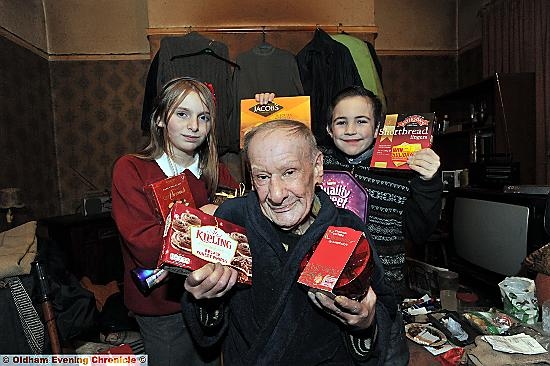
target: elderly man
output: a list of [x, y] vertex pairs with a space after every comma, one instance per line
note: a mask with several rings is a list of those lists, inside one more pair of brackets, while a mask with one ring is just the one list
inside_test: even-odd
[[205, 347], [221, 340], [223, 347], [223, 357], [225, 365], [383, 365], [391, 323], [396, 313], [395, 295], [384, 285], [382, 264], [374, 252], [375, 266], [371, 288], [360, 302], [341, 296], [332, 299], [318, 292], [314, 294], [297, 282], [301, 261], [315, 243], [319, 241], [329, 226], [344, 226], [363, 231], [371, 241], [364, 223], [351, 212], [336, 208], [326, 194], [315, 187], [323, 181], [323, 158], [309, 129], [300, 122], [281, 120], [261, 124], [246, 135], [244, 149], [250, 165], [254, 191], [245, 197], [228, 200], [217, 209], [216, 215], [246, 228], [253, 261], [253, 285], [247, 288], [235, 287], [236, 273], [234, 269], [218, 264], [209, 264], [191, 273], [186, 280], [187, 293], [182, 300], [184, 315], [194, 338]]

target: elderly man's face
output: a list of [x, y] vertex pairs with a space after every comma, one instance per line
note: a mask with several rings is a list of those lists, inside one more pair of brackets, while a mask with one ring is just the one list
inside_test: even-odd
[[275, 130], [257, 134], [250, 143], [248, 150], [248, 156], [250, 161], [253, 183], [258, 195], [262, 212], [271, 221], [283, 229], [288, 230], [296, 228], [309, 217], [314, 197], [315, 184], [322, 182], [323, 169], [322, 162], [322, 154], [318, 152], [312, 158], [309, 146], [303, 138], [288, 134], [286, 130]]

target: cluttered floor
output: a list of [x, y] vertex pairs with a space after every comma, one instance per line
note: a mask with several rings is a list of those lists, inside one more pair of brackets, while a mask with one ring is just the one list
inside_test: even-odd
[[[448, 302], [446, 298], [447, 288], [438, 288], [438, 280], [445, 286], [440, 274], [444, 269], [428, 265], [417, 260], [409, 259], [409, 289], [405, 292], [401, 309], [403, 314], [405, 334], [408, 339], [410, 354], [410, 365], [417, 366], [440, 365], [471, 365], [482, 366], [505, 365], [550, 365], [550, 322], [543, 327], [541, 310], [537, 302], [534, 281], [524, 277], [508, 277], [496, 286], [488, 287], [467, 280], [465, 285], [457, 282], [455, 287], [450, 290], [454, 301]], [[550, 317], [550, 308], [547, 315]]]
[[[482, 366], [505, 365], [550, 365], [550, 329], [543, 330], [539, 307], [535, 300], [534, 284], [520, 279], [518, 286], [509, 285], [509, 291], [503, 291], [497, 287], [484, 287], [477, 283], [465, 281], [466, 277], [462, 275], [455, 288], [445, 289], [455, 291], [450, 297], [454, 302], [448, 303], [442, 293], [439, 278], [440, 269], [418, 261], [408, 260], [408, 275], [409, 293], [402, 294], [404, 299], [401, 308], [404, 320], [403, 326], [409, 343], [410, 365], [417, 366], [434, 365], [471, 365]], [[32, 322], [28, 333], [19, 321], [19, 312], [34, 299], [38, 304], [48, 297], [56, 311], [57, 331], [60, 339], [69, 341], [63, 342], [63, 354], [143, 354], [144, 347], [136, 325], [123, 304], [122, 293], [117, 281], [112, 281], [105, 284], [95, 284], [85, 276], [79, 280], [68, 272], [53, 242], [43, 242], [41, 254], [37, 258], [47, 264], [49, 287], [48, 291], [35, 280], [36, 274], [30, 274], [31, 262], [35, 257], [37, 245], [34, 233], [37, 223], [29, 223], [28, 227], [23, 226], [1, 239], [5, 245], [14, 240], [22, 243], [21, 252], [13, 255], [14, 260], [4, 256], [6, 263], [13, 262], [18, 265], [1, 267], [9, 269], [3, 277], [4, 286], [0, 283], [0, 301], [2, 308], [0, 319], [4, 331], [0, 335], [0, 354], [49, 354], [52, 349], [28, 348], [35, 345], [27, 341], [27, 335], [32, 334]], [[48, 334], [42, 334], [36, 339], [43, 339], [42, 346], [48, 345]], [[29, 293], [24, 302], [17, 293]], [[550, 255], [544, 261], [550, 270]], [[550, 273], [545, 289], [550, 291]], [[39, 306], [34, 317], [38, 318], [41, 314]], [[447, 274], [447, 281], [456, 278]]]

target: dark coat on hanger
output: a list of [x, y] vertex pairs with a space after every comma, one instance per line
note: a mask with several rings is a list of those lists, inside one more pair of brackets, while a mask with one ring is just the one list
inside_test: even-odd
[[[229, 60], [229, 55], [228, 47], [223, 43], [209, 39], [196, 32], [192, 32], [186, 35], [175, 37], [166, 37], [161, 40], [158, 56], [158, 66], [155, 70], [153, 62], [147, 78], [146, 91], [146, 97], [154, 99], [164, 84], [175, 77], [186, 76], [194, 77], [201, 81], [211, 83], [215, 89], [217, 107], [216, 116], [216, 135], [218, 143], [218, 151], [220, 155], [230, 151], [239, 152], [239, 126], [232, 126], [229, 121], [233, 108], [233, 94], [231, 89], [232, 77], [232, 64], [207, 53], [186, 57], [177, 57], [210, 48], [216, 55]], [[144, 110], [142, 118], [142, 129], [145, 122], [152, 112], [146, 113], [145, 108], [146, 104], [144, 101]], [[151, 73], [156, 73], [156, 88], [154, 97], [152, 93], [152, 84], [154, 75]], [[150, 110], [152, 103], [147, 103]]]
[[141, 125], [141, 130], [145, 133], [149, 132], [150, 128], [150, 119], [153, 111], [154, 105], [154, 101], [156, 97], [157, 93], [157, 77], [158, 65], [159, 53], [157, 52], [151, 62], [147, 76], [146, 81], [143, 102], [142, 108]]
[[362, 81], [351, 55], [347, 47], [334, 40], [323, 30], [317, 28], [313, 38], [296, 56], [305, 95], [311, 95], [312, 113], [312, 130], [320, 144], [328, 142], [328, 136], [326, 132], [327, 113], [328, 107], [334, 95], [346, 87], [354, 85], [362, 85]]
[[234, 76], [235, 84], [235, 91], [237, 99], [254, 98], [255, 94], [259, 92], [273, 92], [278, 96], [292, 96], [303, 95], [303, 89], [295, 56], [289, 51], [274, 47], [268, 44], [261, 44], [237, 56], [237, 63], [242, 66], [240, 71], [236, 71]]
[[240, 70], [235, 71], [233, 89], [236, 95], [233, 118], [239, 120], [231, 122], [236, 125], [240, 125], [240, 99], [253, 99], [256, 93], [261, 92], [273, 92], [279, 97], [303, 95], [304, 93], [295, 56], [289, 51], [274, 47], [265, 42], [247, 51], [238, 55], [236, 61], [241, 66]]
[[382, 66], [380, 61], [378, 57], [373, 44], [367, 41], [364, 41], [367, 45], [373, 61], [375, 65], [380, 81], [383, 87], [383, 83], [382, 76], [383, 78], [382, 71]]

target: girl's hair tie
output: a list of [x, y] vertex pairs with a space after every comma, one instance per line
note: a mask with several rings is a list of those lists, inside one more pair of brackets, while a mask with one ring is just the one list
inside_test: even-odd
[[203, 83], [207, 86], [211, 93], [213, 98], [214, 104], [216, 104], [216, 97], [214, 89], [212, 84], [207, 82]]

